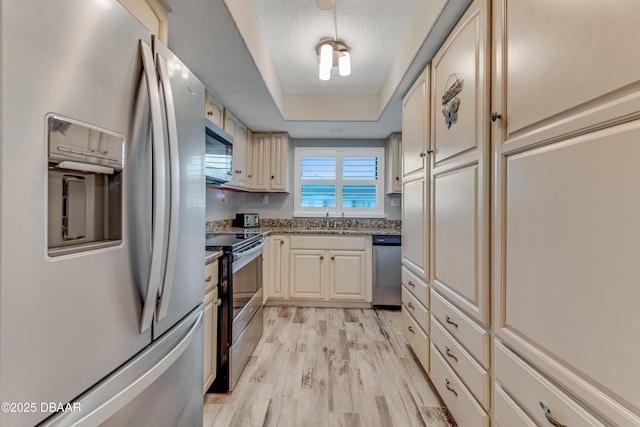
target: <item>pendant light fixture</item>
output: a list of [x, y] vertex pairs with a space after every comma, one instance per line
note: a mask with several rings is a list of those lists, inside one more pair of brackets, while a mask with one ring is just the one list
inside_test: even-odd
[[316, 52], [319, 63], [319, 78], [324, 81], [331, 79], [331, 72], [334, 67], [338, 67], [340, 76], [348, 76], [351, 72], [351, 63], [349, 50], [345, 43], [337, 39], [337, 8], [336, 1], [330, 2], [318, 0], [318, 7], [322, 9], [328, 8], [327, 5], [332, 3], [334, 11], [334, 38], [322, 40], [316, 47]]

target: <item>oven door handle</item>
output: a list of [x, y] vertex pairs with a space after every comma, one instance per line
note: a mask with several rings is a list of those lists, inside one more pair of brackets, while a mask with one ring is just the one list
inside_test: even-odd
[[243, 258], [251, 256], [255, 253], [257, 252], [261, 252], [264, 246], [265, 246], [266, 240], [262, 240], [260, 244], [252, 247], [249, 249], [245, 251], [234, 253], [233, 254], [233, 262], [237, 262], [241, 260]]
[[234, 274], [257, 258], [261, 254], [266, 242], [264, 239], [260, 244], [246, 251], [235, 254], [233, 254], [232, 269], [232, 273]]

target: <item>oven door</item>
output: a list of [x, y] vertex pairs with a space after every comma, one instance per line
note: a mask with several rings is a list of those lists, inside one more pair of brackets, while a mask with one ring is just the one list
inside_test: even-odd
[[263, 240], [257, 245], [239, 253], [233, 253], [232, 272], [232, 278], [231, 282], [232, 290], [232, 305], [233, 309], [232, 336], [231, 344], [235, 343], [237, 339], [249, 323], [262, 304], [262, 254], [265, 241]]

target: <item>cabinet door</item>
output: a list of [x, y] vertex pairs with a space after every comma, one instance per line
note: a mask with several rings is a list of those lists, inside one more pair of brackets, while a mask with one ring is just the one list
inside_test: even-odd
[[386, 194], [400, 194], [402, 191], [402, 169], [401, 165], [402, 161], [402, 151], [401, 134], [393, 134], [387, 139], [385, 151], [386, 155], [385, 161], [386, 163]]
[[253, 190], [269, 191], [269, 176], [270, 142], [270, 135], [263, 133], [254, 133], [249, 146], [250, 156], [251, 160], [250, 169], [248, 173], [248, 187]]
[[427, 66], [424, 71], [418, 78], [403, 100], [402, 124], [403, 144], [402, 171], [405, 178], [413, 174], [423, 171], [427, 162], [427, 148], [429, 145], [429, 77], [429, 66]]
[[267, 291], [269, 298], [288, 299], [289, 295], [288, 283], [289, 273], [289, 240], [287, 236], [272, 235], [270, 238], [270, 263], [269, 270], [270, 274], [269, 285]]
[[219, 127], [224, 129], [224, 107], [220, 101], [219, 101], [207, 90], [205, 93], [205, 115], [207, 119], [211, 121]]
[[218, 289], [215, 288], [205, 296], [204, 303], [204, 361], [203, 384], [203, 393], [205, 393], [212, 383], [217, 374], [216, 368], [217, 364], [216, 353], [217, 355], [217, 325]]
[[486, 0], [475, 0], [468, 9], [434, 58], [432, 65], [432, 145], [435, 152], [431, 184], [432, 188], [431, 237], [431, 274], [429, 281], [457, 305], [478, 321], [488, 326], [490, 322], [489, 303], [489, 235], [490, 151], [488, 107], [489, 99], [488, 5]]
[[248, 130], [229, 110], [225, 109], [224, 120], [224, 130], [233, 136], [233, 154], [232, 163], [233, 179], [231, 184], [238, 187], [246, 187], [246, 177], [247, 173], [246, 168], [247, 144], [247, 132]]
[[413, 181], [403, 183], [402, 224], [402, 260], [403, 264], [412, 270], [422, 281], [427, 282], [428, 272], [428, 232], [429, 234], [427, 205], [428, 195], [428, 188], [425, 177], [423, 176]]
[[270, 159], [270, 176], [269, 174], [270, 183], [269, 187], [271, 191], [289, 192], [289, 184], [288, 141], [289, 139], [286, 133], [271, 134]]
[[291, 297], [303, 299], [324, 299], [326, 294], [325, 290], [327, 281], [327, 263], [325, 259], [327, 256], [327, 252], [322, 250], [292, 249], [290, 252], [290, 277]]
[[341, 300], [352, 300], [365, 301], [365, 290], [366, 279], [365, 274], [365, 251], [329, 251], [330, 262], [329, 295], [330, 299]]

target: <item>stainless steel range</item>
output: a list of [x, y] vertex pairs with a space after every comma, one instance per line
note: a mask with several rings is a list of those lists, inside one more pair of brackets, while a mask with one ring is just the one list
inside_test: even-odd
[[207, 250], [222, 250], [224, 254], [219, 261], [219, 295], [221, 299], [221, 306], [218, 316], [218, 342], [217, 375], [210, 389], [211, 392], [227, 392], [233, 390], [252, 353], [261, 337], [263, 332], [262, 254], [265, 243], [264, 233], [246, 232], [244, 233], [229, 233], [213, 235], [206, 242]]

